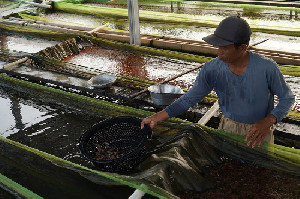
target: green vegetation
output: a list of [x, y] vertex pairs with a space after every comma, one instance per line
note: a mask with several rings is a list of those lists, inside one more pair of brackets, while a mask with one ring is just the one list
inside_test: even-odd
[[286, 65], [281, 65], [279, 66], [281, 71], [284, 75], [288, 75], [298, 77], [300, 77], [300, 66]]
[[288, 116], [287, 114], [287, 118], [290, 118], [291, 119], [300, 121], [300, 112], [298, 111], [289, 111]]

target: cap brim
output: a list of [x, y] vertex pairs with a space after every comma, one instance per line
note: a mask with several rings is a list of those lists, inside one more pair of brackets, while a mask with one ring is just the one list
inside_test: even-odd
[[234, 43], [220, 38], [218, 37], [213, 34], [208, 36], [207, 36], [203, 38], [202, 39], [209, 44], [213, 45], [214, 46], [225, 46], [233, 44]]

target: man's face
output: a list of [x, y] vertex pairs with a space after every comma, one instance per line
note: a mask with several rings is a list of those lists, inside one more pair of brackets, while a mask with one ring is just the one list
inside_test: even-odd
[[233, 44], [225, 46], [219, 46], [217, 52], [219, 58], [224, 62], [229, 64], [234, 62], [241, 57], [243, 51], [241, 45], [237, 50]]

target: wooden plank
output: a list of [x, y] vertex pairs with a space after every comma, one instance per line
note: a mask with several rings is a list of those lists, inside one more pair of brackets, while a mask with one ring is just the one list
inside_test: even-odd
[[295, 59], [286, 57], [278, 56], [270, 56], [270, 58], [271, 58], [278, 63], [285, 63], [287, 65], [298, 65], [299, 67], [300, 63], [300, 60]]
[[109, 34], [108, 34], [96, 32], [93, 34], [97, 37], [107, 39], [121, 42], [126, 43], [130, 43], [130, 37], [126, 35]]
[[182, 45], [180, 43], [172, 42], [161, 39], [159, 40], [153, 40], [153, 46], [156, 47], [166, 49], [178, 50], [181, 51], [182, 49]]
[[217, 49], [212, 47], [203, 47], [202, 45], [198, 44], [183, 44], [182, 46], [182, 50], [186, 52], [194, 53], [207, 54], [212, 54], [216, 55], [217, 53]]

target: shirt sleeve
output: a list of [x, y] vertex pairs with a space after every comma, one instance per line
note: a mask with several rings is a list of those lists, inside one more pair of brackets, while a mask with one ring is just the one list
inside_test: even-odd
[[209, 64], [206, 63], [200, 71], [191, 89], [178, 99], [167, 107], [165, 109], [169, 116], [170, 117], [175, 117], [186, 111], [191, 107], [202, 100], [206, 95], [212, 91], [212, 86], [209, 85], [209, 81], [210, 82], [208, 78], [210, 77], [209, 73], [207, 69]]
[[272, 94], [277, 95], [279, 102], [277, 105], [271, 112], [276, 118], [279, 123], [287, 114], [291, 107], [295, 101], [295, 97], [291, 90], [289, 86], [286, 82], [284, 78], [277, 65], [277, 64], [275, 65], [278, 67], [274, 67], [272, 71], [269, 74], [268, 79], [268, 83]]

